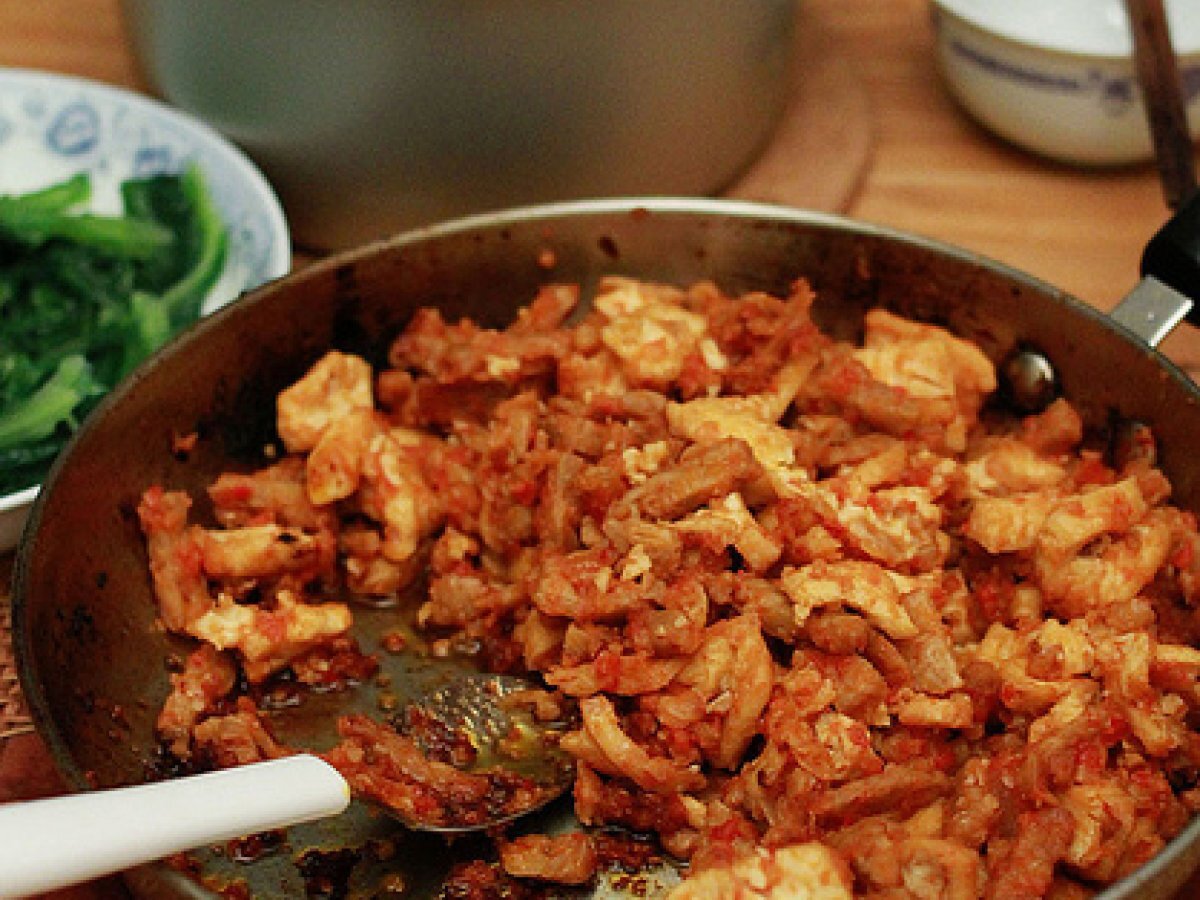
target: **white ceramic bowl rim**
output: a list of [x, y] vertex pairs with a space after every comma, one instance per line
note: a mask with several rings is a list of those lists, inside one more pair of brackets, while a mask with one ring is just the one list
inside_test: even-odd
[[[74, 171], [90, 171], [97, 179], [93, 207], [108, 212], [116, 193], [116, 169], [126, 178], [125, 159], [116, 164], [115, 136], [103, 128], [120, 124], [122, 140], [128, 142], [147, 141], [151, 150], [163, 149], [178, 152], [173, 169], [187, 159], [195, 159], [206, 172], [213, 198], [229, 228], [230, 253], [225, 272], [204, 305], [205, 314], [234, 299], [243, 291], [288, 272], [291, 262], [290, 232], [285, 215], [270, 183], [244, 153], [204, 123], [160, 101], [132, 91], [88, 79], [31, 69], [0, 68], [0, 87], [7, 92], [11, 105], [0, 104], [0, 158], [17, 143], [21, 171], [0, 173], [0, 194], [41, 187]], [[61, 105], [61, 121], [75, 143], [41, 173], [29, 162], [29, 136], [42, 113], [42, 103]], [[12, 530], [11, 516], [24, 517], [39, 492], [38, 485], [0, 497], [0, 531]], [[26, 183], [32, 169], [39, 183]], [[0, 552], [8, 548], [7, 542], [0, 542]]]
[[[1122, 0], [933, 0], [937, 6], [986, 31], [1023, 44], [1066, 53], [1127, 59], [1132, 55], [1132, 43], [1125, 6]], [[1178, 56], [1200, 54], [1200, 0], [1164, 0], [1173, 44]]]
[[[94, 121], [88, 123], [81, 110], [88, 105], [102, 110], [115, 121], [106, 123], [115, 131], [119, 124], [123, 140], [170, 146], [186, 145], [188, 151], [167, 169], [179, 169], [185, 159], [194, 159], [204, 165], [215, 204], [228, 217], [229, 211], [252, 212], [259, 219], [252, 225], [268, 243], [257, 248], [255, 257], [239, 260], [246, 268], [247, 288], [287, 273], [291, 262], [290, 230], [282, 206], [271, 184], [247, 155], [205, 122], [152, 97], [106, 83], [53, 72], [20, 68], [0, 68], [0, 87], [18, 97], [32, 118], [46, 96], [62, 103], [60, 114], [62, 130], [76, 145], [59, 151], [63, 158], [71, 161], [68, 171], [86, 170], [99, 177], [92, 202], [105, 212], [119, 212], [113, 205], [117, 198], [115, 182], [106, 189], [104, 181], [115, 181], [113, 163], [106, 157], [104, 139]], [[126, 176], [165, 170], [150, 154], [146, 166], [129, 164]], [[0, 156], [15, 124], [5, 120], [0, 106]], [[0, 175], [0, 193], [14, 190], [11, 178]], [[36, 188], [45, 184], [18, 184], [15, 190]], [[53, 177], [63, 177], [64, 164], [61, 160]], [[114, 135], [108, 134], [109, 143], [116, 143]], [[230, 234], [231, 243], [237, 241], [238, 235]], [[24, 183], [26, 174], [16, 180]]]

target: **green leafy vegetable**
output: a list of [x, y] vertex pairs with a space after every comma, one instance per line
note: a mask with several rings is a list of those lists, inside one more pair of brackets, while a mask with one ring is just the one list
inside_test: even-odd
[[121, 185], [123, 215], [103, 216], [89, 210], [92, 193], [89, 177], [82, 173], [45, 189], [18, 196], [0, 196], [0, 496], [40, 482], [54, 456], [101, 396], [166, 340], [198, 317], [204, 299], [221, 274], [227, 250], [226, 229], [214, 207], [201, 171], [193, 166], [178, 174], [132, 179]]
[[60, 423], [74, 426], [73, 413], [82, 402], [103, 392], [103, 387], [92, 376], [90, 363], [82, 356], [77, 354], [65, 357], [60, 361], [53, 375], [24, 400], [0, 415], [0, 450], [8, 450], [26, 444], [44, 441], [52, 435]]

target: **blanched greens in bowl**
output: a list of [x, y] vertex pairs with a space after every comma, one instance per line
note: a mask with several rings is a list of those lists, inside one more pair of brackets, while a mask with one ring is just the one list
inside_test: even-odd
[[0, 196], [0, 496], [38, 484], [75, 427], [106, 392], [170, 336], [199, 317], [205, 296], [222, 274], [227, 248], [226, 227], [215, 209], [201, 169], [193, 165], [179, 173], [128, 179], [121, 184], [121, 215], [90, 213], [91, 180], [83, 173], [29, 194]]

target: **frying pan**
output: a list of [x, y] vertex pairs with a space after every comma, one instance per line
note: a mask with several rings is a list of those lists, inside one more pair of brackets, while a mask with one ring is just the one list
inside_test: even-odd
[[[656, 198], [559, 204], [477, 217], [419, 231], [330, 258], [257, 290], [204, 321], [157, 354], [105, 400], [56, 463], [33, 511], [17, 561], [14, 590], [14, 639], [21, 682], [35, 721], [66, 781], [78, 789], [141, 782], [154, 773], [154, 718], [167, 689], [167, 661], [184, 649], [156, 628], [144, 546], [134, 509], [144, 487], [159, 483], [197, 495], [222, 470], [258, 465], [274, 436], [274, 396], [331, 346], [383, 363], [389, 341], [419, 306], [437, 305], [450, 320], [468, 315], [490, 326], [503, 325], [548, 280], [593, 286], [600, 275], [614, 273], [677, 283], [711, 278], [728, 292], [763, 290], [783, 295], [796, 277], [808, 277], [819, 295], [813, 317], [836, 337], [854, 339], [867, 309], [878, 306], [946, 327], [978, 343], [998, 365], [1024, 349], [1041, 352], [1053, 363], [1060, 388], [1100, 438], [1132, 420], [1153, 426], [1161, 441], [1161, 462], [1181, 506], [1200, 511], [1200, 390], [1135, 332], [1180, 315], [1190, 304], [1177, 293], [1200, 283], [1200, 204], [1183, 210], [1151, 244], [1149, 276], [1138, 293], [1166, 304], [1148, 313], [1136, 298], [1116, 322], [1055, 288], [993, 261], [933, 241], [831, 216], [761, 205], [689, 199]], [[380, 878], [397, 866], [410, 896], [431, 896], [452, 861], [479, 849], [468, 840], [446, 849], [438, 839], [402, 831], [354, 806], [340, 818], [291, 830], [279, 848], [238, 848], [255, 861], [237, 862], [227, 848], [198, 852], [194, 864], [216, 889], [239, 879], [258, 896], [297, 896], [321, 882], [345, 882], [349, 895], [380, 890]], [[1200, 861], [1199, 818], [1162, 853], [1103, 897], [1169, 898]], [[352, 697], [327, 696], [274, 720], [283, 737], [319, 749], [334, 739], [329, 724], [351, 702], [368, 709], [382, 700], [373, 683]], [[211, 897], [190, 878], [161, 863], [130, 872], [126, 879], [139, 897]], [[423, 662], [401, 654], [382, 654], [391, 692], [427, 676]], [[369, 652], [395, 620], [395, 610], [363, 610], [357, 636]], [[196, 432], [200, 439], [185, 460], [171, 453], [172, 437]]]

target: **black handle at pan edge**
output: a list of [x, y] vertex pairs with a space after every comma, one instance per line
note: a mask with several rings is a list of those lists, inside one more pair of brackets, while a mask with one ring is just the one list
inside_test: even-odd
[[1200, 191], [1196, 191], [1151, 239], [1144, 250], [1141, 261], [1142, 276], [1152, 276], [1182, 294], [1196, 301], [1187, 314], [1188, 321], [1200, 327]]

